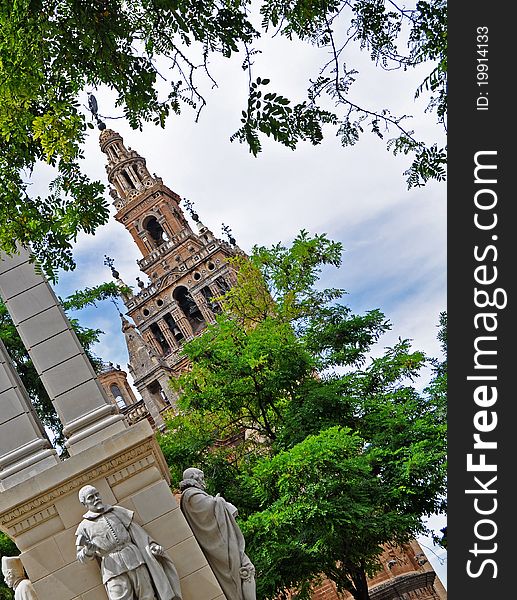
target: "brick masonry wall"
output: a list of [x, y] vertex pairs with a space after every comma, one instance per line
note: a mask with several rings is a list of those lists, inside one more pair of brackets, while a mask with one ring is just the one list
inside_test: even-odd
[[[401, 548], [387, 547], [381, 556], [382, 569], [373, 577], [368, 580], [371, 597], [377, 600], [391, 600], [391, 598], [399, 600], [446, 600], [447, 594], [441, 582], [437, 579], [421, 548], [414, 539], [410, 544]], [[334, 582], [325, 579], [315, 590], [312, 596], [312, 600], [353, 600], [353, 596], [349, 593], [338, 594]], [[421, 580], [423, 586], [416, 589], [406, 589], [419, 584]], [[412, 582], [408, 586], [406, 579], [412, 578]], [[434, 584], [429, 582], [434, 578]]]

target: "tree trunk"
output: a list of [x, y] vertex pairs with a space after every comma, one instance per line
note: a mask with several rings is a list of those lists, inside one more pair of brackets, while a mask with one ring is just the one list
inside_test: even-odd
[[354, 600], [370, 600], [369, 592], [366, 574], [362, 567], [355, 567], [348, 564], [348, 565], [326, 573], [327, 577], [336, 583], [339, 589], [348, 591], [354, 598]]
[[355, 591], [354, 596], [355, 600], [370, 600], [367, 579], [364, 569], [359, 568], [350, 573], [354, 584]]

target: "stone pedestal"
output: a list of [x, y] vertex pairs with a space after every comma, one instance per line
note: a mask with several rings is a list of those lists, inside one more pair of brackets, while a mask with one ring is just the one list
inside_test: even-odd
[[135, 511], [135, 521], [145, 529], [154, 540], [165, 548], [175, 563], [180, 578], [183, 600], [226, 600], [220, 587], [189, 527], [169, 486], [168, 469], [149, 422], [142, 421], [120, 433], [80, 452], [68, 459], [23, 482], [0, 493], [0, 529], [11, 537], [21, 551], [20, 557], [40, 600], [107, 600], [97, 563], [83, 565], [76, 560], [75, 531], [85, 510], [77, 495], [82, 485], [91, 484], [98, 489], [106, 503], [119, 505]]

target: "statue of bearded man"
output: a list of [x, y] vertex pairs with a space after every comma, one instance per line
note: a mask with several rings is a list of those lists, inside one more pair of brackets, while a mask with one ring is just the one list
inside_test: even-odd
[[200, 469], [188, 468], [183, 473], [183, 479], [180, 483], [181, 496], [180, 507], [196, 538], [225, 595], [228, 600], [256, 600], [255, 569], [245, 552], [245, 540], [235, 518], [237, 514], [237, 508], [219, 495], [213, 496], [205, 491], [204, 473]]
[[181, 594], [178, 574], [174, 565], [161, 546], [152, 540], [142, 527], [133, 522], [133, 512], [123, 507], [104, 504], [98, 491], [94, 486], [86, 485], [79, 492], [79, 500], [88, 509], [76, 531], [77, 560], [82, 563], [95, 559], [99, 560], [103, 584], [110, 600], [181, 600]]

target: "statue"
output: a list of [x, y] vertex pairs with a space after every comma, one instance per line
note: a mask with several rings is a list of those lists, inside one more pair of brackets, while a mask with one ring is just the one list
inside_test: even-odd
[[14, 590], [15, 600], [38, 600], [38, 598], [31, 582], [27, 577], [22, 563], [20, 557], [9, 557], [3, 556], [1, 564], [2, 572], [6, 585]]
[[95, 558], [100, 562], [102, 580], [110, 600], [181, 600], [179, 578], [174, 564], [160, 545], [150, 539], [145, 530], [133, 521], [133, 511], [117, 506], [104, 505], [96, 487], [86, 485], [79, 492], [79, 500], [88, 509], [76, 531], [77, 559], [82, 563]]
[[237, 509], [218, 494], [214, 497], [205, 492], [204, 472], [196, 468], [189, 468], [184, 471], [180, 487], [182, 493], [180, 503], [181, 509], [209, 563], [225, 595], [228, 600], [256, 600], [255, 582], [255, 568], [246, 554], [244, 537], [236, 521]]

